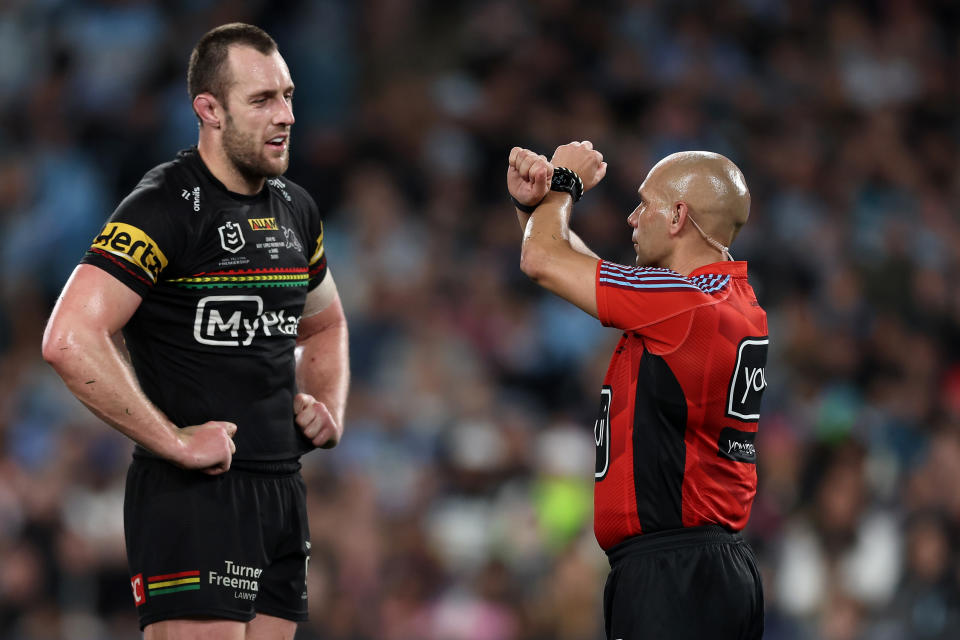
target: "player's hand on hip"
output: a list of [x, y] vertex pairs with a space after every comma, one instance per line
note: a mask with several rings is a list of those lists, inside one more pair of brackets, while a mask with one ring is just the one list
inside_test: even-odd
[[236, 447], [232, 439], [237, 430], [236, 424], [223, 421], [210, 421], [203, 424], [180, 429], [177, 435], [180, 447], [172, 458], [173, 462], [186, 469], [199, 470], [210, 475], [218, 475], [229, 470]]
[[606, 173], [607, 163], [603, 161], [603, 155], [593, 148], [593, 144], [589, 141], [579, 142], [575, 141], [558, 147], [555, 151], [551, 160], [552, 165], [567, 168], [577, 173], [583, 183], [584, 192], [589, 190], [602, 180]]
[[553, 174], [553, 166], [543, 155], [539, 155], [529, 150], [514, 146], [510, 153], [507, 175], [507, 187], [510, 195], [522, 204], [530, 206], [536, 205], [545, 197], [549, 190]]
[[342, 435], [342, 426], [338, 425], [336, 421], [324, 403], [315, 399], [311, 394], [298, 393], [294, 398], [295, 421], [305, 435], [316, 447], [331, 448], [337, 445]]

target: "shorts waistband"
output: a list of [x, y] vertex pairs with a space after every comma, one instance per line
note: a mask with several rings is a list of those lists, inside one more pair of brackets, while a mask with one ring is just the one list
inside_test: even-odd
[[[301, 470], [301, 463], [299, 459], [278, 460], [274, 461], [242, 460], [233, 459], [228, 473], [236, 472], [275, 476], [282, 476], [295, 474]], [[171, 468], [181, 469], [168, 461], [140, 450], [135, 450], [133, 457], [134, 461], [166, 465]]]
[[743, 544], [743, 539], [740, 533], [731, 532], [717, 525], [706, 525], [702, 526], [668, 530], [639, 535], [620, 542], [606, 551], [611, 567], [618, 563], [627, 557], [678, 548], [708, 544]]
[[299, 460], [296, 459], [292, 460], [268, 461], [238, 460], [233, 460], [231, 464], [230, 471], [239, 471], [247, 473], [251, 473], [267, 475], [291, 475], [300, 471], [302, 466]]

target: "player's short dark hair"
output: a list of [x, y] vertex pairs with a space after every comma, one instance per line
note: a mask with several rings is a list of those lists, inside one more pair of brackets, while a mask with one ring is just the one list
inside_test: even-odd
[[226, 64], [230, 46], [235, 45], [249, 46], [265, 55], [277, 50], [277, 44], [268, 33], [256, 26], [243, 23], [230, 23], [216, 27], [203, 35], [191, 53], [188, 67], [187, 82], [191, 101], [202, 93], [210, 93], [223, 104], [230, 82], [229, 71]]

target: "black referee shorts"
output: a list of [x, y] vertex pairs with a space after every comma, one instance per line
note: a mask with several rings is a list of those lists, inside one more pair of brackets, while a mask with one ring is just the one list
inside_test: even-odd
[[186, 618], [217, 618], [249, 622], [258, 612], [299, 622], [307, 617], [306, 571], [309, 558], [309, 534], [305, 500], [305, 486], [296, 462], [281, 463], [253, 471], [234, 468], [218, 477], [181, 469], [161, 460], [135, 457], [128, 471], [124, 507], [125, 534], [133, 595], [141, 627], [163, 620]]
[[604, 609], [607, 640], [758, 640], [763, 636], [764, 610], [761, 580], [753, 552], [740, 535], [731, 533], [718, 526], [705, 526], [647, 534], [624, 541], [608, 551], [611, 567], [604, 593]]

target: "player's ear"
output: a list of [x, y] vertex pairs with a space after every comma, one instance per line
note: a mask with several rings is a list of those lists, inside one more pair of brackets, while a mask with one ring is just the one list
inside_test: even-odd
[[223, 109], [216, 97], [209, 93], [201, 93], [194, 98], [193, 103], [193, 107], [196, 114], [204, 126], [209, 126], [213, 128], [220, 128], [223, 113]]

